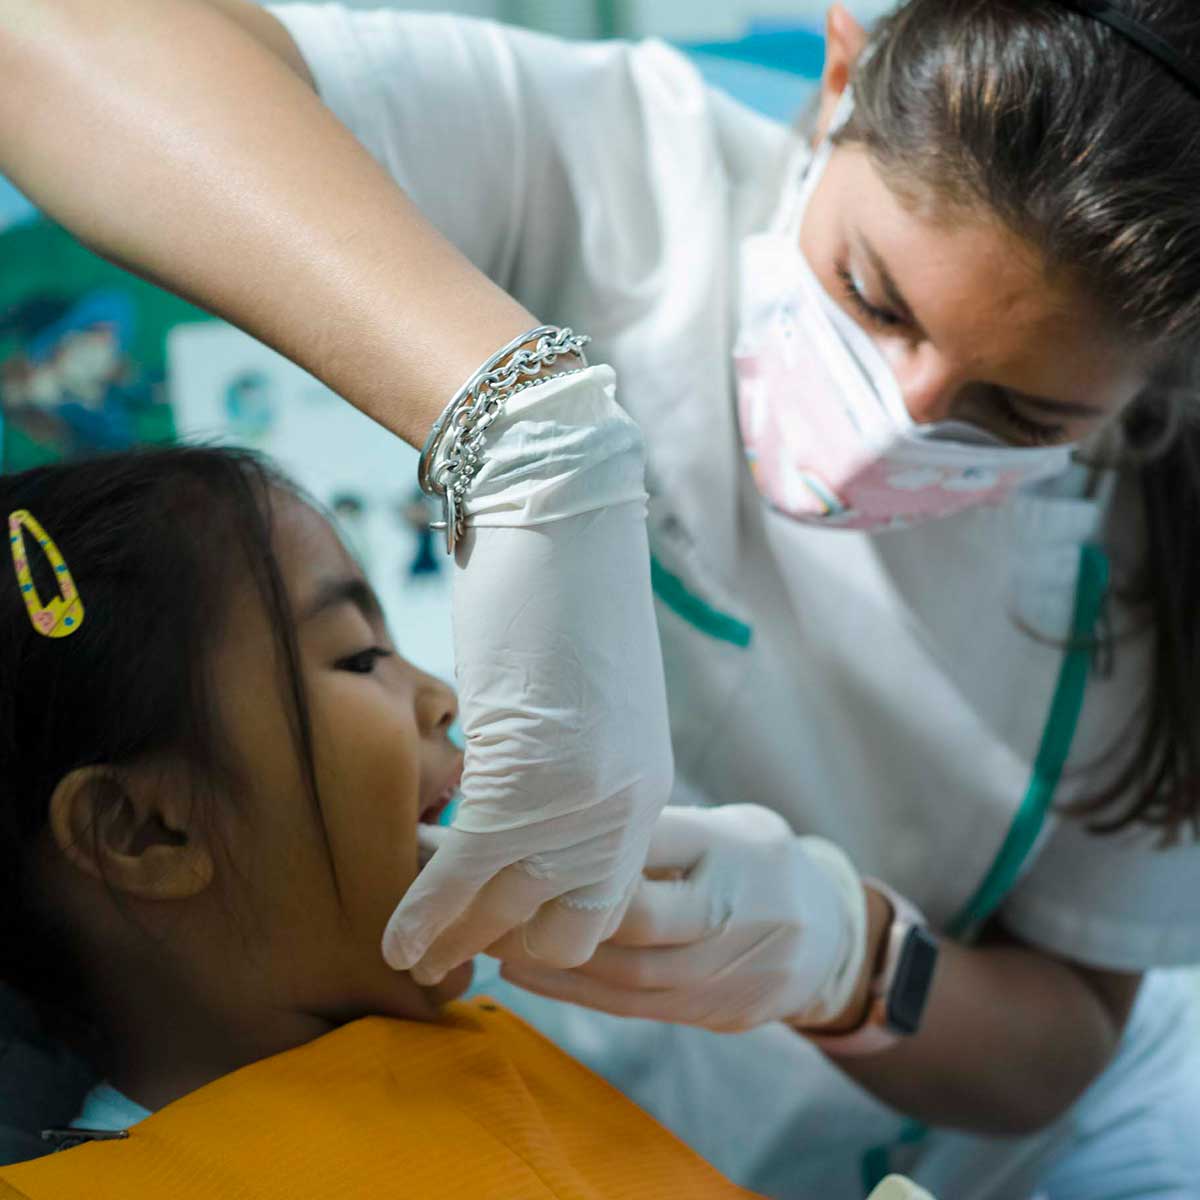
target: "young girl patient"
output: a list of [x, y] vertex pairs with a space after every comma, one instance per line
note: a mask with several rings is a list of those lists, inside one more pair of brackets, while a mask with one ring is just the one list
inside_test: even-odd
[[0, 853], [7, 907], [0, 918], [3, 975], [43, 1002], [70, 1005], [94, 1032], [86, 1043], [103, 1085], [90, 1096], [78, 1124], [129, 1130], [124, 1139], [98, 1141], [0, 1171], [2, 1198], [285, 1197], [728, 1197], [744, 1195], [613, 1090], [489, 1001], [448, 1004], [468, 986], [469, 966], [428, 990], [385, 966], [378, 946], [387, 917], [418, 871], [417, 823], [436, 820], [458, 784], [462, 759], [446, 735], [456, 713], [453, 693], [394, 653], [375, 595], [325, 519], [266, 465], [242, 452], [188, 448], [136, 453], [0, 478], [0, 518], [8, 517], [12, 562], [0, 563]]

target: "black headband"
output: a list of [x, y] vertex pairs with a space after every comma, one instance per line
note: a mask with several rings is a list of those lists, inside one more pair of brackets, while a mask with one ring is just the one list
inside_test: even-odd
[[1112, 0], [1060, 0], [1068, 7], [1105, 24], [1157, 60], [1195, 95], [1200, 98], [1200, 68], [1190, 62], [1167, 42], [1124, 11]]

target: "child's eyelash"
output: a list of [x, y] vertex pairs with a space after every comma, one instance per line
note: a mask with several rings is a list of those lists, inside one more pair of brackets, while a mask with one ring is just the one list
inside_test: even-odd
[[844, 293], [854, 307], [867, 319], [873, 323], [885, 327], [893, 327], [902, 323], [901, 318], [891, 311], [879, 308], [867, 301], [848, 268], [843, 264], [837, 264], [834, 268]]
[[337, 669], [366, 674], [370, 673], [379, 660], [393, 656], [393, 652], [385, 647], [374, 646], [365, 649], [340, 660], [336, 665]]

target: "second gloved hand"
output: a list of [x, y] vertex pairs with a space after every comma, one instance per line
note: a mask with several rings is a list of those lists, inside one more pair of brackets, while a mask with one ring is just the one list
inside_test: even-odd
[[797, 838], [780, 815], [756, 805], [734, 805], [717, 808], [667, 808], [659, 819], [644, 877], [614, 937], [586, 964], [571, 971], [551, 971], [507, 954], [502, 973], [510, 981], [540, 994], [620, 1015], [701, 1026], [717, 1031], [741, 1031], [775, 1020], [815, 1028], [836, 1018], [848, 1004], [861, 975], [866, 951], [866, 905], [862, 884], [842, 850], [820, 838]]

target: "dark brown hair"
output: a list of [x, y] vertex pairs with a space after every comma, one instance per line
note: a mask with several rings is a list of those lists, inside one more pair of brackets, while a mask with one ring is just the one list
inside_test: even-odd
[[[985, 207], [1041, 252], [1049, 272], [1071, 280], [1129, 346], [1153, 349], [1164, 364], [1152, 384], [1120, 420], [1127, 450], [1156, 446], [1154, 453], [1130, 453], [1120, 469], [1140, 494], [1145, 512], [1144, 557], [1136, 566], [1126, 598], [1147, 617], [1155, 638], [1153, 679], [1146, 699], [1115, 774], [1086, 807], [1096, 829], [1107, 833], [1137, 822], [1161, 828], [1168, 840], [1200, 824], [1200, 424], [1194, 413], [1200, 351], [1200, 98], [1142, 49], [1101, 23], [1055, 0], [910, 0], [877, 27], [854, 78], [855, 110], [839, 140], [862, 143], [897, 192], [959, 207]], [[1200, 66], [1200, 5], [1194, 0], [1125, 0], [1125, 11]]]
[[[186, 765], [199, 802], [234, 803], [239, 774], [217, 720], [208, 664], [237, 580], [252, 580], [275, 632], [281, 703], [286, 707], [309, 799], [320, 813], [310, 717], [290, 607], [272, 538], [273, 506], [281, 495], [296, 494], [291, 484], [253, 453], [231, 449], [182, 447], [135, 451], [0, 477], [0, 514], [29, 509], [62, 551], [86, 608], [78, 633], [56, 641], [35, 632], [9, 560], [0, 567], [0, 874], [6, 886], [0, 912], [0, 977], [40, 1003], [48, 1016], [62, 1017], [63, 996], [83, 1004], [84, 982], [72, 959], [67, 934], [31, 899], [30, 872], [35, 846], [47, 825], [49, 801], [59, 781], [76, 768], [103, 764], [119, 785], [122, 770], [166, 753]], [[55, 596], [59, 586], [44, 554], [28, 554], [38, 596]]]

